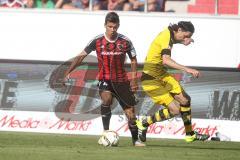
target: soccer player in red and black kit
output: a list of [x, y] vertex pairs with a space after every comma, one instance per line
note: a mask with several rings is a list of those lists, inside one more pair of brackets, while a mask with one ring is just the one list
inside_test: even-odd
[[[136, 102], [134, 95], [138, 87], [137, 82], [137, 62], [135, 49], [131, 41], [125, 36], [121, 34], [117, 33], [120, 23], [119, 17], [117, 13], [113, 12], [109, 12], [105, 18], [105, 24], [106, 32], [97, 36], [93, 39], [90, 42], [85, 48], [73, 61], [70, 66], [65, 73], [65, 77], [79, 65], [87, 55], [93, 51], [96, 51], [98, 62], [98, 77], [99, 81], [98, 85], [99, 89], [99, 93], [102, 100], [101, 110], [102, 120], [104, 130], [109, 130], [110, 121], [111, 115], [111, 110], [110, 106], [112, 103], [113, 96], [116, 98], [123, 109], [128, 119], [128, 123], [129, 127], [132, 137], [132, 141], [134, 146], [146, 146], [142, 142], [138, 140], [138, 129], [136, 125], [136, 118], [134, 106]], [[131, 84], [127, 77], [127, 74], [124, 68], [124, 64], [127, 53], [131, 61]]]

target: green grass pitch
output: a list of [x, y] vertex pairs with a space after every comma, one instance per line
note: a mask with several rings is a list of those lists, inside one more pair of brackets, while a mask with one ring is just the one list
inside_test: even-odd
[[98, 136], [69, 135], [57, 134], [24, 133], [16, 132], [0, 132], [0, 160], [239, 160], [240, 154], [240, 142], [213, 142], [215, 141], [186, 143], [182, 140], [158, 139], [148, 139], [147, 143], [147, 147], [133, 147], [129, 138], [124, 137], [120, 137], [120, 143], [118, 147], [104, 147], [97, 144]]

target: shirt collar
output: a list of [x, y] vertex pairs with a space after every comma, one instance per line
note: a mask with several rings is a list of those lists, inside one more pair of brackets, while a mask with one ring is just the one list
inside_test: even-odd
[[117, 35], [115, 39], [114, 40], [110, 40], [106, 35], [104, 32], [104, 35], [105, 39], [111, 43], [114, 43], [118, 38], [119, 34], [117, 32]]

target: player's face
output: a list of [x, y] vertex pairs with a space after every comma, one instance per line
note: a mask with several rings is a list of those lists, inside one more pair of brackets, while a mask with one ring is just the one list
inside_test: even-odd
[[112, 39], [112, 40], [116, 38], [117, 34], [117, 31], [119, 27], [119, 24], [117, 23], [108, 22], [105, 24], [106, 32], [106, 36], [111, 39]]
[[176, 42], [179, 43], [183, 44], [187, 46], [188, 45], [192, 42], [194, 42], [192, 38], [190, 37], [192, 37], [192, 33], [188, 31], [183, 31], [180, 27], [177, 33], [176, 31], [176, 33], [174, 37]]

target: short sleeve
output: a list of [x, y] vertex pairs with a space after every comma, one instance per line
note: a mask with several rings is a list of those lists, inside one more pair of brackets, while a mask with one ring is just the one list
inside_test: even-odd
[[87, 45], [84, 50], [87, 54], [91, 53], [91, 52], [96, 50], [96, 38], [95, 38], [91, 40]]
[[136, 51], [131, 41], [129, 41], [129, 49], [127, 53], [130, 59], [134, 58], [135, 56], [136, 58]]

